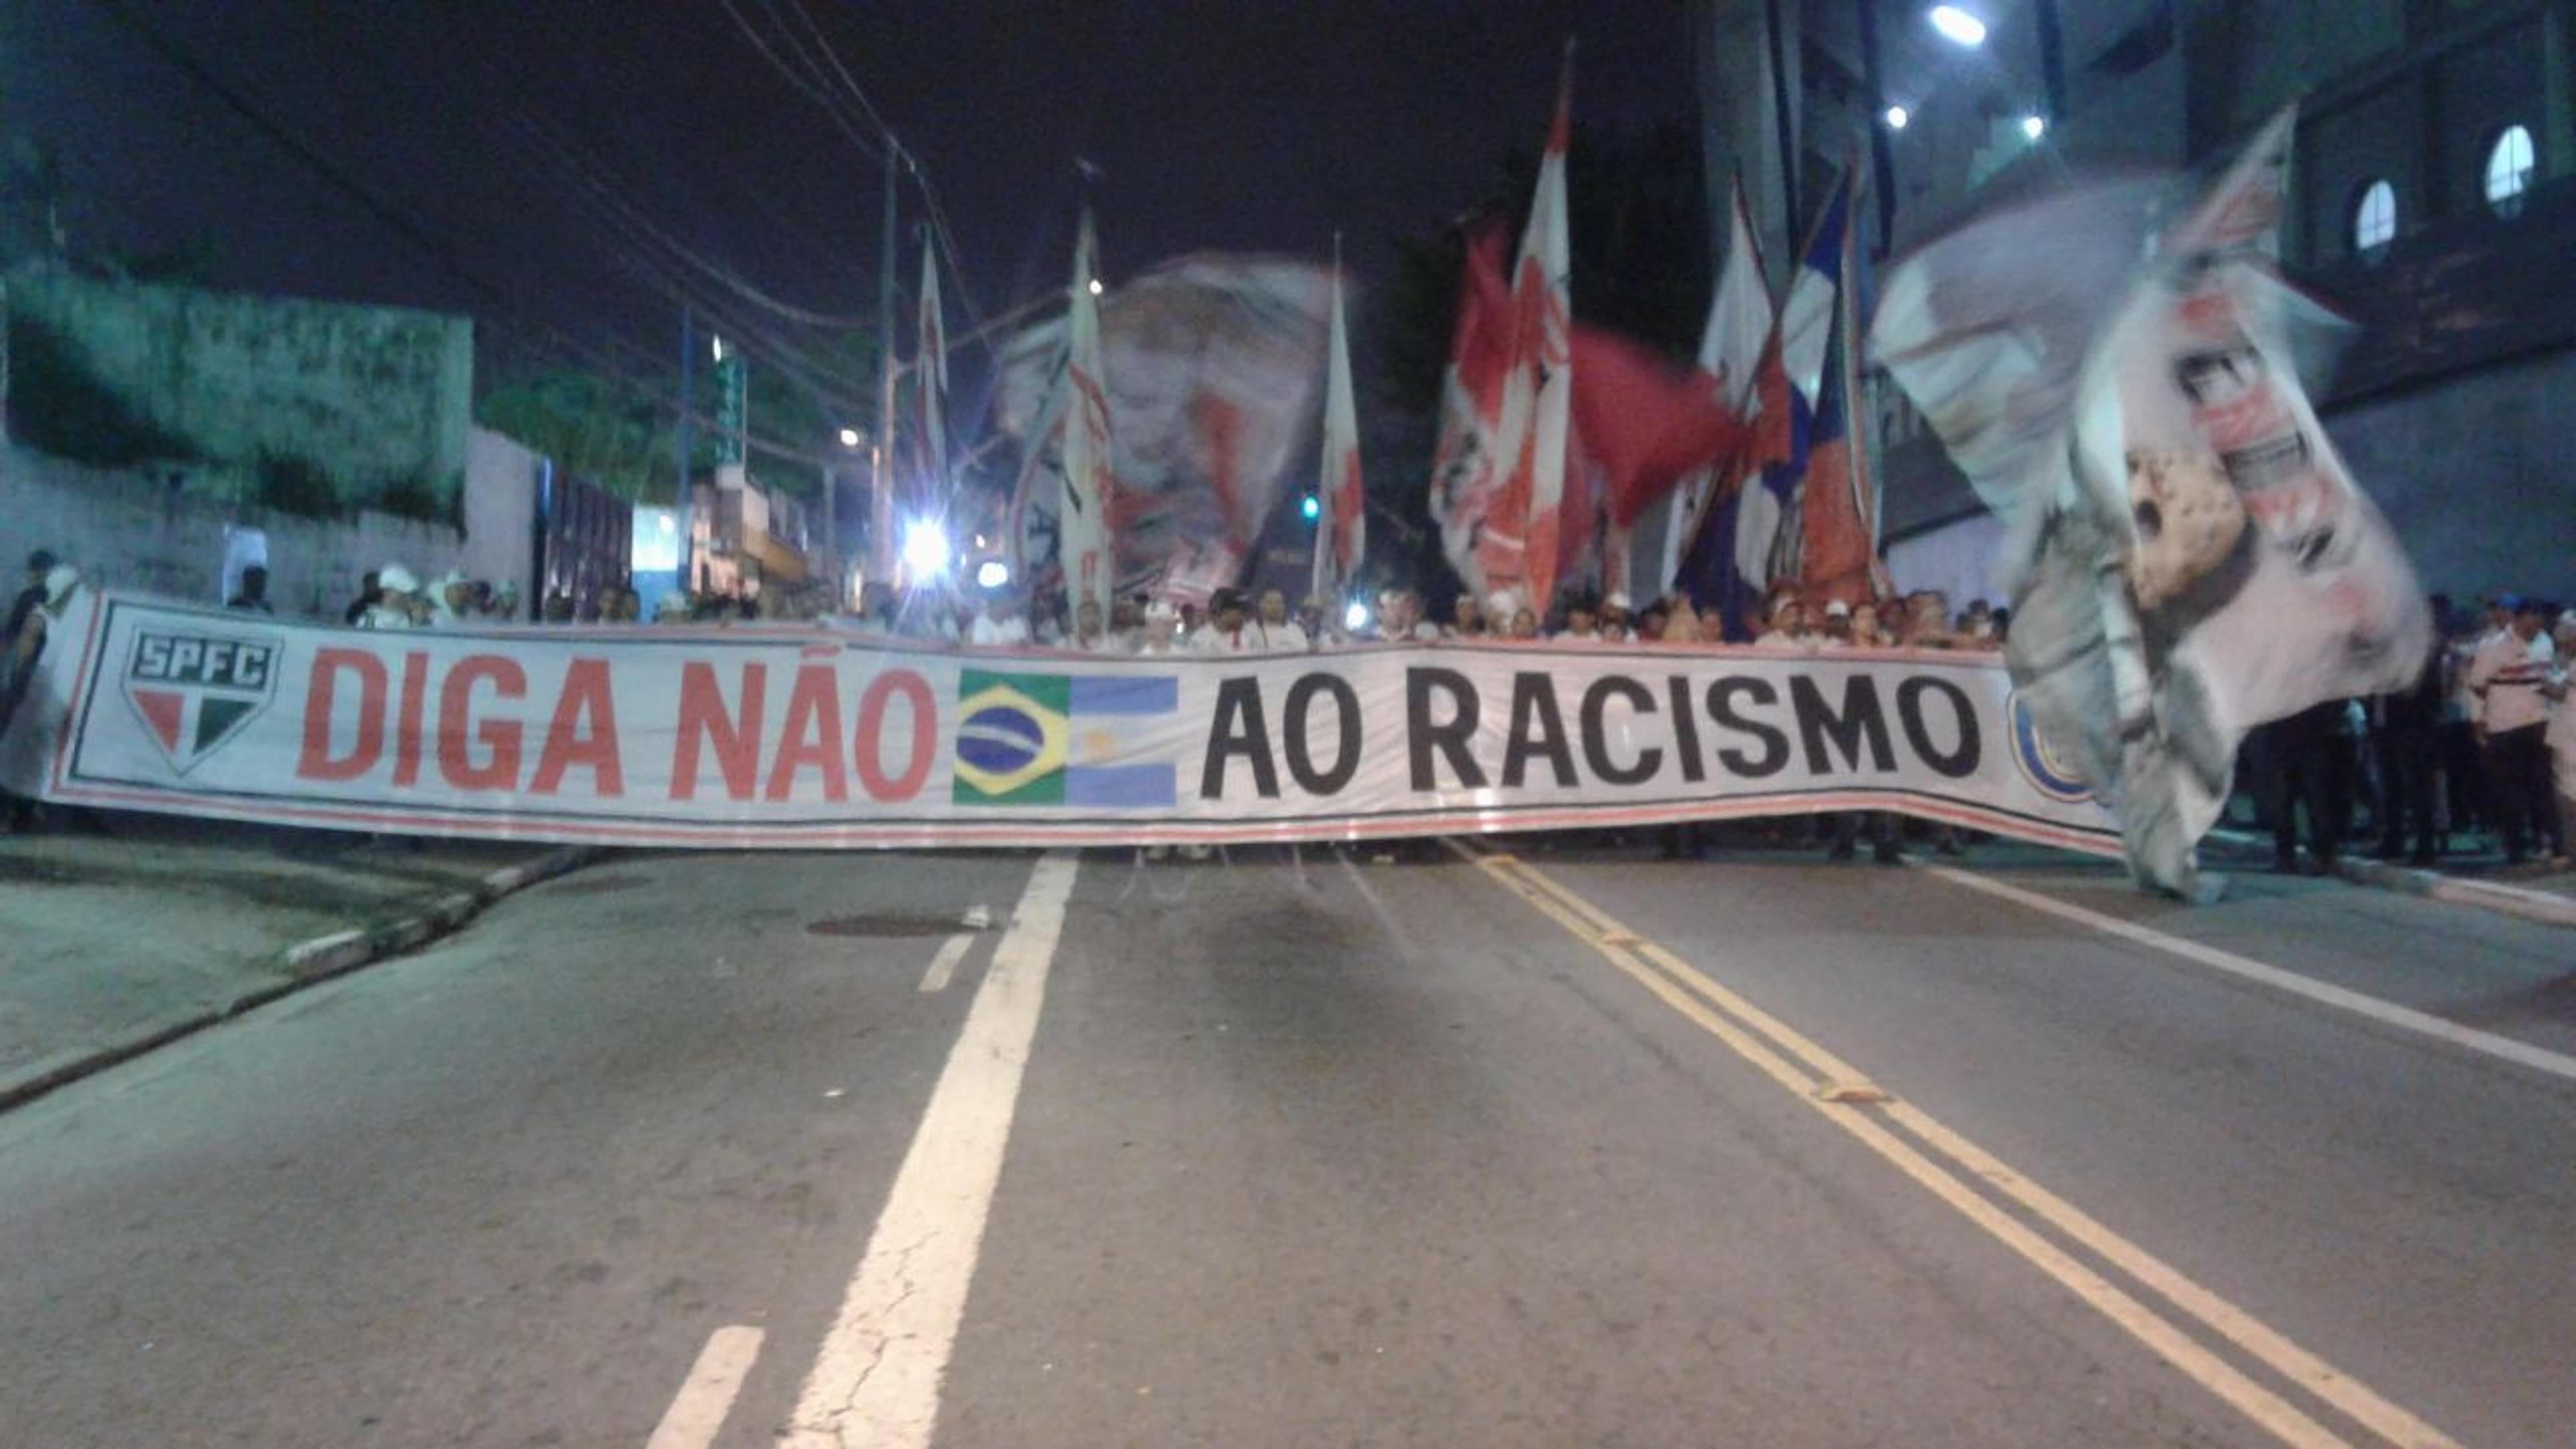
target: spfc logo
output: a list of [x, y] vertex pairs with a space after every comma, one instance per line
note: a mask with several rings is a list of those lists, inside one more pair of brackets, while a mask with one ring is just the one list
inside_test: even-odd
[[138, 630], [124, 682], [126, 696], [177, 772], [183, 774], [234, 738], [272, 702], [281, 647], [275, 640], [147, 628]]

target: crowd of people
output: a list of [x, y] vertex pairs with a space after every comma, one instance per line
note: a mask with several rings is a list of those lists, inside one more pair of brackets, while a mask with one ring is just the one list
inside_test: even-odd
[[2438, 637], [2414, 687], [2374, 699], [2329, 701], [2256, 730], [2243, 757], [2261, 822], [2272, 831], [2276, 870], [2334, 869], [2349, 841], [2374, 836], [2377, 857], [2428, 867], [2451, 855], [2499, 848], [2509, 866], [2543, 861], [2566, 869], [2576, 829], [2576, 699], [2570, 696], [2571, 668], [2576, 668], [2576, 610], [2533, 596], [2495, 594], [2476, 612], [2456, 610], [2445, 596], [2431, 600]]
[[[1545, 643], [1584, 645], [1716, 645], [1727, 641], [1725, 622], [1716, 611], [1697, 611], [1679, 595], [1636, 608], [1626, 593], [1571, 593], [1544, 619], [1515, 592], [1459, 593], [1444, 622], [1428, 618], [1418, 592], [1402, 587], [1380, 591], [1374, 609], [1335, 609], [1313, 596], [1292, 607], [1285, 590], [1218, 590], [1205, 606], [1137, 596], [1120, 599], [1107, 614], [1088, 601], [1068, 616], [1061, 606], [1029, 608], [1018, 593], [1001, 588], [960, 609], [897, 607], [891, 593], [870, 587], [857, 616], [858, 627], [868, 632], [974, 647], [1046, 648], [1105, 655], [1289, 655], [1384, 642]], [[1764, 603], [1755, 647], [1814, 651], [1869, 647], [2001, 650], [2009, 613], [1978, 599], [1954, 615], [1944, 594], [1933, 589], [1879, 599], [1807, 601], [1795, 588], [1782, 587]]]

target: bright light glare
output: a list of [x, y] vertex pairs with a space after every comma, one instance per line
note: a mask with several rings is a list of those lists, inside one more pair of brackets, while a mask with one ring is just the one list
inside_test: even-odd
[[1910, 112], [1903, 105], [1890, 105], [1884, 113], [1884, 122], [1889, 129], [1900, 131], [1906, 128], [1910, 121]]
[[1964, 47], [1981, 47], [1987, 36], [1987, 26], [1981, 19], [1957, 6], [1945, 4], [1934, 6], [1928, 14], [1929, 22], [1942, 37]]
[[945, 574], [950, 566], [950, 545], [942, 530], [936, 524], [925, 521], [916, 521], [907, 526], [901, 545], [901, 556], [908, 571], [918, 579], [936, 578]]
[[1010, 572], [1007, 564], [999, 560], [987, 560], [978, 567], [975, 580], [979, 586], [988, 590], [1001, 588], [1009, 582]]
[[1320, 500], [1315, 494], [1308, 494], [1303, 497], [1300, 507], [1302, 516], [1307, 522], [1316, 522], [1320, 517]]
[[1088, 287], [1090, 294], [1096, 297], [1102, 295], [1104, 291], [1104, 286], [1101, 280], [1094, 278], [1089, 282]]
[[2021, 123], [2022, 132], [2030, 141], [2038, 141], [2043, 135], [2046, 128], [2046, 122], [2041, 116], [2034, 114], [2025, 117]]
[[1354, 601], [1347, 605], [1344, 617], [1345, 629], [1356, 632], [1367, 627], [1370, 621], [1370, 611], [1363, 602]]
[[846, 428], [839, 429], [838, 438], [843, 447], [854, 448], [859, 447], [861, 440], [861, 435], [855, 428]]
[[711, 337], [710, 341], [713, 360], [717, 362], [723, 361], [726, 355], [725, 345], [721, 337]]

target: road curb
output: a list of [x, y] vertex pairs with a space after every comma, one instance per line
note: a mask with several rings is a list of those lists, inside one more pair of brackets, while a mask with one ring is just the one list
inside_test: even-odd
[[44, 1060], [20, 1079], [0, 1083], [0, 1111], [7, 1111], [52, 1091], [294, 993], [418, 947], [457, 930], [502, 897], [591, 863], [603, 853], [600, 847], [580, 846], [560, 848], [536, 859], [489, 872], [469, 888], [441, 897], [419, 913], [379, 927], [337, 932], [290, 946], [273, 963], [284, 979], [259, 985], [181, 1019], [158, 1024], [128, 1039], [82, 1053]]
[[[2547, 892], [2348, 856], [2337, 861], [2336, 874], [2346, 882], [2482, 909], [2541, 924], [2576, 928], [2576, 900]], [[2230, 845], [2253, 850], [2266, 844], [2266, 838], [2239, 831], [2220, 829], [2209, 832], [2211, 837]]]
[[2576, 927], [2576, 900], [2498, 883], [2445, 875], [2439, 872], [2372, 861], [2348, 859], [2338, 862], [2338, 873], [2347, 881], [2490, 910], [2533, 922], [2564, 927]]

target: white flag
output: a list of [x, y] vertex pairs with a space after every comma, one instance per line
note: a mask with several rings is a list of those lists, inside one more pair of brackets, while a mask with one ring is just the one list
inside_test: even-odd
[[1324, 603], [1329, 617], [1338, 617], [1335, 607], [1362, 563], [1365, 545], [1365, 520], [1360, 451], [1340, 273], [1338, 266], [1333, 278], [1320, 473], [1316, 494], [1319, 510], [1315, 525], [1314, 556], [1310, 593]]
[[1109, 474], [1111, 423], [1101, 362], [1099, 307], [1094, 291], [1097, 263], [1093, 218], [1087, 206], [1081, 219], [1069, 299], [1061, 454], [1064, 485], [1060, 548], [1069, 616], [1085, 601], [1096, 603], [1105, 619], [1111, 611], [1114, 573], [1109, 512], [1116, 481]]

